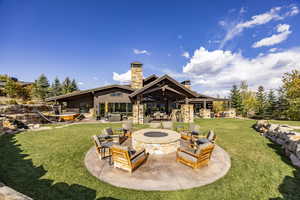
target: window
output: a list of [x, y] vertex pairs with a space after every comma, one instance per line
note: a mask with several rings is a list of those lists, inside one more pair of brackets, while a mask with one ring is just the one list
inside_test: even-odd
[[108, 112], [113, 113], [125, 113], [132, 112], [132, 104], [130, 103], [109, 103], [108, 106]]
[[122, 93], [120, 92], [113, 92], [115, 93], [111, 93], [110, 96], [115, 96], [113, 97], [122, 96]]

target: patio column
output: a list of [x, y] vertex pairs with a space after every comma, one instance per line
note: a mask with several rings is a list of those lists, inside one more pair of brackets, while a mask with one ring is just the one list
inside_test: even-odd
[[183, 122], [188, 123], [193, 123], [194, 121], [194, 108], [193, 104], [189, 104], [187, 100], [186, 99], [185, 105], [184, 103], [181, 107], [181, 112], [183, 120]]
[[142, 97], [140, 95], [134, 103], [133, 106], [133, 123], [136, 124], [143, 124], [144, 122], [144, 106], [141, 102]]

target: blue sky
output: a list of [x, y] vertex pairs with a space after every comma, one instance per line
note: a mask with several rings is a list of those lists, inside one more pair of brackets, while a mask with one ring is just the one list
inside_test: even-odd
[[144, 63], [144, 76], [150, 75], [154, 73], [160, 75], [167, 73], [179, 80], [191, 79], [194, 89], [205, 94], [226, 96], [233, 83], [239, 84], [241, 80], [248, 80], [249, 86], [254, 89], [261, 84], [269, 88], [277, 88], [280, 84], [280, 79], [283, 73], [296, 69], [300, 69], [300, 24], [299, 1], [278, 0], [220, 1], [140, 1], [54, 0], [49, 1], [43, 0], [0, 0], [0, 73], [8, 74], [26, 81], [32, 81], [43, 72], [52, 81], [56, 75], [61, 79], [67, 76], [74, 78], [80, 83], [80, 89], [94, 88], [102, 85], [128, 81], [129, 74], [129, 64], [133, 61], [139, 61]]

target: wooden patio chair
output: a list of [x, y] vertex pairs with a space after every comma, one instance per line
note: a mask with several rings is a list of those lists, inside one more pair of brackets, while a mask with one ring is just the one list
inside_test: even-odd
[[195, 151], [194, 153], [183, 148], [178, 148], [176, 155], [176, 161], [184, 164], [193, 168], [194, 169], [202, 167], [208, 165], [209, 162], [211, 158], [212, 153], [214, 148], [214, 144], [208, 143], [206, 144], [200, 145]]
[[101, 137], [105, 137], [106, 139], [110, 139], [114, 142], [118, 144], [122, 144], [128, 137], [123, 133], [125, 132], [118, 132], [117, 134], [117, 131], [113, 131], [111, 127], [109, 127], [104, 129], [103, 130], [103, 136], [99, 136]]
[[208, 143], [209, 142], [214, 144], [216, 141], [217, 137], [213, 130], [209, 130], [208, 134], [205, 136], [198, 136], [193, 139], [195, 144], [199, 145], [200, 144]]
[[130, 152], [129, 147], [125, 146], [117, 145], [113, 145], [111, 148], [112, 158], [113, 164], [115, 168], [119, 168], [130, 172], [131, 173], [144, 162], [145, 162], [148, 156], [148, 155], [145, 151], [145, 149], [141, 151], [137, 152], [131, 151]]
[[113, 142], [109, 141], [104, 140], [106, 139], [102, 139], [100, 138], [99, 140], [99, 136], [95, 135], [93, 136], [92, 137], [92, 138], [96, 147], [96, 151], [100, 160], [101, 160], [112, 155], [111, 154], [110, 148], [113, 144]]
[[122, 125], [122, 130], [125, 136], [130, 137], [132, 136], [133, 128], [133, 122], [131, 121], [126, 121], [128, 122], [124, 122]]

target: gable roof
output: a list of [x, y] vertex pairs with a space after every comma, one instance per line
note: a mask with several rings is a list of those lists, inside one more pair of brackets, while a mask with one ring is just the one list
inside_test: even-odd
[[53, 97], [47, 98], [46, 101], [53, 101], [55, 100], [67, 98], [80, 95], [97, 92], [103, 90], [109, 89], [116, 88], [124, 89], [132, 92], [135, 91], [134, 89], [126, 85], [122, 85], [112, 84], [114, 85], [110, 85], [87, 90], [77, 91], [63, 95], [61, 95]]
[[153, 74], [149, 76], [143, 80], [143, 82], [144, 86], [148, 84], [157, 79], [159, 78], [154, 74]]
[[174, 79], [167, 75], [165, 75], [148, 84], [142, 88], [141, 88], [137, 90], [128, 96], [131, 98], [135, 97], [137, 95], [142, 93], [146, 90], [162, 81], [163, 80], [167, 80], [171, 82], [185, 91], [191, 95], [191, 96], [196, 97], [197, 97], [198, 94], [191, 90], [187, 88]]

